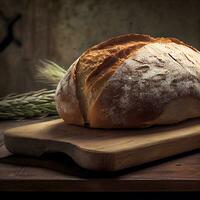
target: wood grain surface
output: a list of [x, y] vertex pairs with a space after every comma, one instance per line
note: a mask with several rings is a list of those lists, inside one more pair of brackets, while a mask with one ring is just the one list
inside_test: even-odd
[[[38, 158], [27, 156], [15, 155], [8, 152], [4, 145], [0, 147], [0, 191], [200, 191], [200, 154], [199, 150], [193, 151], [157, 161], [142, 165], [138, 167], [134, 167], [116, 172], [109, 173], [103, 172], [95, 172], [86, 170], [78, 166], [74, 161], [64, 154], [60, 153], [50, 154], [46, 154]], [[35, 122], [41, 122], [41, 120], [37, 120], [31, 121], [17, 122], [0, 122], [0, 137], [5, 129]]]
[[68, 125], [61, 119], [57, 119], [44, 122], [21, 126], [16, 128], [10, 129], [5, 132], [5, 143], [10, 152], [24, 155], [39, 156], [47, 152], [63, 152], [69, 156], [82, 167], [90, 170], [111, 171], [115, 171], [143, 164], [149, 162], [196, 149], [200, 147], [200, 118], [169, 126], [159, 126], [143, 129], [130, 129], [112, 130], [94, 129]]

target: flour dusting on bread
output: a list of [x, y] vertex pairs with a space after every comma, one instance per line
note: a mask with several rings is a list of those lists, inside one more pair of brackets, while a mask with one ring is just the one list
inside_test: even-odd
[[[159, 124], [175, 123], [186, 119], [200, 116], [200, 54], [198, 50], [174, 38], [155, 38], [145, 35], [129, 34], [110, 39], [91, 48], [84, 52], [77, 61], [71, 67], [65, 77], [58, 86], [56, 94], [56, 103], [60, 116], [68, 123], [82, 125], [86, 122], [90, 127], [97, 128], [129, 128], [149, 126]], [[183, 107], [184, 103], [191, 106], [189, 108], [185, 106], [184, 112], [179, 112]]]
[[[150, 120], [152, 120], [162, 114], [166, 105], [175, 98], [183, 98], [189, 96], [200, 99], [200, 64], [199, 66], [200, 58], [200, 54], [185, 46], [173, 43], [151, 43], [139, 49], [133, 56], [128, 58], [124, 63], [113, 75], [106, 83], [105, 90], [102, 94], [101, 102], [107, 109], [103, 112], [108, 115], [113, 124], [117, 124], [121, 126], [126, 126], [127, 118], [131, 116], [138, 117], [143, 114], [146, 115], [154, 113], [151, 118], [147, 118], [143, 123], [145, 124]], [[108, 100], [109, 92], [105, 92], [111, 88], [118, 91], [118, 95], [113, 95], [112, 100]], [[152, 113], [146, 111], [146, 107], [147, 105], [152, 108]], [[186, 53], [190, 59], [190, 60], [184, 58]], [[130, 114], [130, 110], [135, 113]], [[106, 102], [110, 103], [108, 107]]]

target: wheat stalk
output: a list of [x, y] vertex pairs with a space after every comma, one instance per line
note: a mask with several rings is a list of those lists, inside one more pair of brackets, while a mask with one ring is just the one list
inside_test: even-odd
[[34, 91], [18, 95], [13, 95], [13, 94], [1, 99], [0, 104], [0, 119], [20, 119], [38, 117], [44, 117], [52, 115], [57, 115], [54, 98], [55, 90], [50, 90], [42, 89], [44, 90]]
[[37, 70], [36, 78], [38, 82], [48, 83], [54, 87], [56, 87], [58, 83], [64, 76], [66, 72], [66, 70], [62, 67], [61, 67], [55, 63], [51, 61], [47, 60], [43, 61], [40, 61], [39, 65], [36, 66]]
[[[43, 90], [33, 91], [21, 94], [10, 94], [2, 98], [0, 98], [0, 120], [11, 119], [19, 119], [17, 120], [28, 118], [40, 117], [40, 118], [53, 115], [57, 115], [57, 114], [54, 97], [55, 93], [55, 90], [53, 90], [41, 89]], [[63, 77], [66, 72], [63, 68], [54, 63], [50, 61], [40, 61], [41, 64], [37, 66], [37, 72], [36, 77], [39, 82], [46, 82], [48, 81], [52, 86], [56, 87], [61, 78], [63, 78]]]

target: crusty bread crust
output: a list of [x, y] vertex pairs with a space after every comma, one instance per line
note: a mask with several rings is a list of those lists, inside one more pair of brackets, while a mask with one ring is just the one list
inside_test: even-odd
[[79, 102], [78, 98], [77, 97], [76, 75], [76, 67], [78, 60], [76, 60], [71, 66], [68, 70], [64, 78], [60, 81], [56, 90], [55, 99], [56, 103], [56, 107], [59, 114], [67, 123], [71, 124], [84, 125], [84, 120], [80, 109]]
[[171, 113], [170, 103], [190, 98], [191, 102], [200, 102], [200, 53], [194, 48], [174, 38], [154, 38], [147, 35], [129, 34], [110, 39], [95, 46], [89, 49], [81, 55], [79, 59], [70, 67], [66, 76], [58, 86], [56, 94], [56, 102], [59, 114], [67, 123], [81, 125], [87, 124], [91, 127], [98, 128], [129, 128], [150, 126], [156, 124], [166, 124], [175, 123], [186, 119], [200, 116], [200, 110], [194, 113], [190, 111], [200, 106], [196, 103], [194, 108], [184, 112], [184, 117], [174, 106], [174, 113], [178, 116], [174, 117], [169, 117], [168, 113]]

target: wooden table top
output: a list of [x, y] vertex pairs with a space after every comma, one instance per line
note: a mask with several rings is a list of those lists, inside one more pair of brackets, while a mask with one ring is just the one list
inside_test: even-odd
[[15, 127], [23, 124], [27, 124], [37, 122], [42, 120], [31, 120], [22, 122], [10, 121], [0, 122], [0, 191], [200, 191], [200, 151], [198, 150], [176, 156], [136, 167], [113, 173], [104, 173], [88, 171], [77, 166], [70, 158], [65, 155], [60, 153], [50, 154], [46, 154], [39, 158], [27, 157], [26, 156], [14, 155], [7, 151], [4, 145], [3, 138], [3, 131], [8, 128]]

